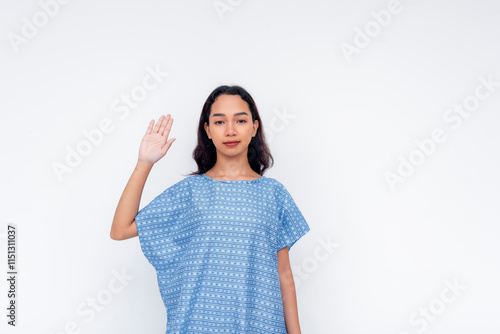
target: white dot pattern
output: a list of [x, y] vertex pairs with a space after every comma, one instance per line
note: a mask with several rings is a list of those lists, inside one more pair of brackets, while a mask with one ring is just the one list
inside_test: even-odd
[[279, 277], [277, 269], [277, 251], [285, 247], [290, 248], [311, 229], [285, 186], [275, 179], [262, 176], [258, 179], [229, 181], [213, 179], [204, 174], [187, 177], [168, 188], [140, 210], [135, 218], [141, 247], [145, 256], [156, 270], [159, 289], [167, 312], [166, 334], [181, 333], [286, 333]]

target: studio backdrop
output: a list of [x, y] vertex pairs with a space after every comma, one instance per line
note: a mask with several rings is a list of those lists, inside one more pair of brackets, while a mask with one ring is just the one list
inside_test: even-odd
[[153, 167], [142, 194], [141, 208], [197, 167], [191, 155], [196, 145], [197, 125], [203, 104], [212, 90], [221, 85], [240, 85], [250, 92], [256, 103], [275, 164], [264, 174], [285, 184], [312, 229], [290, 250], [301, 330], [306, 334], [443, 334], [498, 333], [500, 329], [499, 201], [500, 87], [500, 5], [494, 0], [465, 1], [365, 0], [306, 1], [220, 0], [187, 1], [3, 0], [0, 4], [0, 79], [1, 141], [0, 296], [2, 333], [90, 334], [165, 333], [166, 316], [154, 269], [143, 254], [137, 237], [117, 242], [110, 238], [110, 228], [118, 201], [137, 161], [140, 142], [150, 121], [170, 112], [175, 121], [170, 135], [176, 139], [166, 156]]

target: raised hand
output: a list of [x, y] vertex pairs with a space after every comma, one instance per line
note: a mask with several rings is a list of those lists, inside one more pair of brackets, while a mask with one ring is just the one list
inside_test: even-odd
[[167, 152], [171, 145], [175, 140], [176, 138], [167, 139], [173, 123], [173, 119], [169, 113], [167, 116], [162, 115], [154, 127], [154, 120], [151, 121], [141, 143], [139, 151], [139, 161], [147, 163], [152, 165], [162, 158]]

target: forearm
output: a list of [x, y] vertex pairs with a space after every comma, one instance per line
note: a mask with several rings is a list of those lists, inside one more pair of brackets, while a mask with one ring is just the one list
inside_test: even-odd
[[118, 240], [124, 238], [124, 234], [132, 223], [139, 210], [140, 201], [145, 183], [153, 165], [145, 162], [138, 161], [130, 178], [123, 192], [116, 209], [111, 228], [110, 237]]
[[280, 282], [283, 304], [285, 320], [286, 328], [288, 334], [299, 334], [301, 333], [298, 316], [296, 293], [292, 272], [290, 271], [285, 274], [280, 274]]

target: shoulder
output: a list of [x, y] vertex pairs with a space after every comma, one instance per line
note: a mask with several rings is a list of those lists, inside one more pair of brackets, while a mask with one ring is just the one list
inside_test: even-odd
[[201, 180], [202, 182], [202, 175], [188, 175], [190, 176], [185, 176], [185, 177], [177, 181], [173, 184], [172, 183], [171, 187], [184, 187], [200, 183]]
[[270, 177], [266, 177], [267, 182], [272, 185], [277, 189], [275, 190], [286, 190], [286, 188], [284, 184], [279, 180], [275, 178]]
[[283, 188], [284, 186], [280, 181], [274, 178], [265, 176], [264, 184], [265, 183], [271, 186], [275, 189], [277, 190]]
[[275, 178], [270, 177], [266, 177], [265, 182], [272, 190], [274, 194], [274, 196], [278, 201], [282, 203], [285, 202], [290, 195], [287, 189], [283, 183], [279, 180]]
[[[180, 180], [179, 180], [174, 183], [163, 192], [165, 193], [169, 193], [186, 189], [194, 189], [199, 187], [203, 187], [207, 185], [207, 179], [201, 175], [189, 175]], [[277, 179], [271, 177], [263, 176], [262, 180], [256, 183], [263, 185], [268, 188], [272, 189], [276, 193], [281, 193], [285, 192], [288, 193], [287, 189], [282, 182]]]
[[272, 178], [268, 178], [273, 185], [275, 197], [278, 201], [280, 203], [286, 206], [292, 204], [290, 203], [295, 203], [294, 196], [292, 195], [294, 192], [290, 190], [286, 187], [284, 183], [277, 179]]
[[193, 183], [195, 183], [197, 179], [197, 175], [191, 175], [193, 176], [188, 176], [176, 181], [163, 191], [158, 197], [177, 196], [190, 193], [190, 189], [192, 188]]

